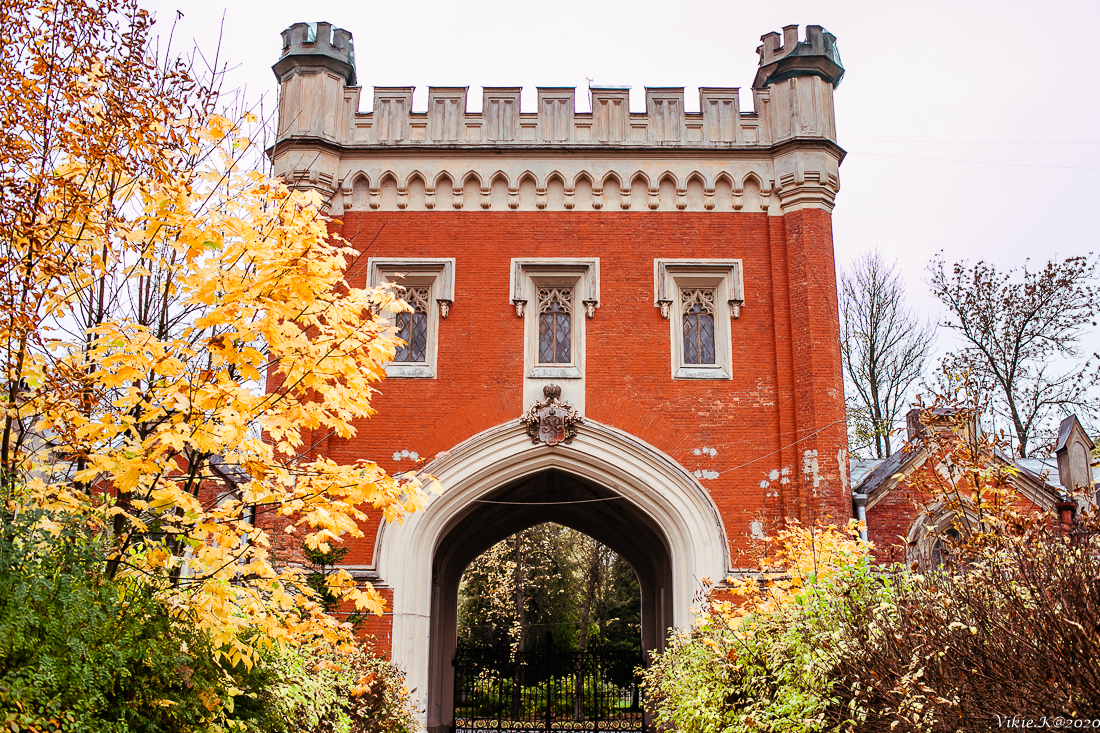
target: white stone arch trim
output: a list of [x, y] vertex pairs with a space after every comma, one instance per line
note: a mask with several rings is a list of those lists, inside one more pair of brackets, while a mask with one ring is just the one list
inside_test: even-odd
[[402, 190], [407, 191], [409, 187], [415, 179], [419, 179], [424, 184], [426, 189], [430, 178], [418, 169], [410, 171], [401, 184]]
[[[582, 180], [587, 180], [594, 190], [598, 187], [602, 185], [602, 181], [598, 183], [591, 173], [585, 170], [581, 170], [572, 177], [571, 186], [571, 190], [575, 190], [578, 183]], [[564, 175], [562, 180], [566, 180]]]
[[545, 176], [545, 178], [542, 183], [543, 189], [548, 188], [551, 180], [558, 179], [566, 190], [571, 190], [569, 178], [556, 168], [549, 171]]
[[433, 189], [438, 187], [440, 181], [446, 178], [450, 183], [453, 189], [460, 186], [456, 181], [455, 177], [451, 173], [446, 170], [441, 170], [436, 174], [432, 180]]
[[[681, 183], [681, 179], [670, 169], [665, 169], [656, 177], [658, 188], [661, 182], [662, 181], [667, 178], [672, 180], [673, 183], [677, 192], [681, 191], [686, 185], [687, 178], [685, 178], [683, 183]], [[699, 171], [692, 171], [691, 175], [697, 175]]]
[[632, 189], [634, 181], [640, 178], [645, 182], [647, 190], [651, 192], [654, 191], [654, 180], [659, 181], [663, 174], [658, 175], [655, 179], [650, 177], [645, 171], [639, 169], [628, 175], [628, 186]]
[[344, 177], [341, 183], [341, 194], [344, 198], [344, 206], [348, 208], [354, 208], [354, 193], [356, 185], [362, 181], [368, 200], [361, 203], [369, 207], [371, 184], [371, 180], [367, 174], [360, 168]]
[[367, 183], [368, 187], [371, 185], [371, 179], [362, 168], [357, 168], [345, 178], [349, 187], [353, 187], [355, 183], [361, 180]]
[[914, 521], [909, 530], [907, 538], [906, 563], [916, 562], [923, 568], [927, 567], [930, 561], [932, 549], [936, 539], [953, 526], [960, 513], [973, 525], [977, 525], [980, 521], [976, 510], [969, 499], [963, 498], [957, 507], [949, 507], [946, 502], [938, 501], [926, 507]]
[[691, 185], [692, 181], [698, 181], [702, 186], [705, 195], [710, 196], [714, 195], [715, 185], [715, 180], [709, 180], [701, 171], [694, 171], [689, 174], [685, 180], [684, 187], [685, 192]]
[[376, 177], [376, 184], [379, 188], [387, 178], [393, 179], [395, 186], [401, 186], [402, 177], [394, 170], [388, 168]]
[[741, 179], [735, 190], [743, 191], [746, 183], [747, 183], [751, 180], [756, 182], [762, 194], [768, 193], [768, 189], [764, 180], [756, 171], [748, 171]]
[[[377, 166], [361, 160], [350, 162], [343, 177], [339, 179], [339, 195], [334, 200], [332, 212], [338, 215], [348, 206], [352, 209], [353, 181], [362, 177], [367, 183], [370, 210], [384, 211], [410, 208], [428, 210], [436, 208], [435, 190], [443, 175], [447, 175], [456, 194], [450, 202], [455, 209], [515, 210], [546, 209], [545, 192], [553, 175], [560, 175], [565, 191], [565, 209], [575, 209], [573, 195], [579, 180], [587, 175], [592, 183], [594, 197], [591, 208], [582, 205], [581, 210], [623, 211], [631, 209], [631, 192], [635, 180], [642, 179], [646, 192], [646, 209], [668, 209], [668, 201], [662, 202], [661, 183], [667, 177], [674, 182], [673, 200], [677, 209], [688, 208], [687, 188], [693, 178], [701, 178], [704, 186], [704, 211], [728, 211], [727, 207], [715, 207], [711, 196], [722, 178], [729, 179], [734, 197], [733, 211], [741, 211], [747, 182], [754, 179], [760, 190], [760, 210], [779, 217], [784, 211], [777, 204], [777, 189], [772, 168], [766, 161], [744, 160], [722, 161], [702, 160], [668, 162], [663, 161], [640, 165], [635, 161], [618, 160], [590, 161], [527, 159], [521, 161], [465, 161], [458, 163], [412, 157], [408, 159], [377, 161]], [[492, 180], [502, 177], [508, 189], [507, 204], [493, 203], [491, 197]], [[424, 201], [409, 201], [409, 185], [418, 172], [426, 183]], [[393, 175], [398, 194], [396, 200], [381, 201], [381, 183], [387, 175]], [[528, 201], [519, 190], [522, 179], [528, 176], [535, 177], [535, 201]], [[478, 191], [463, 193], [472, 178]], [[619, 182], [614, 193], [608, 185], [612, 176]], [[618, 205], [606, 206], [617, 194]]]
[[465, 188], [465, 185], [471, 178], [477, 181], [477, 183], [480, 189], [485, 190], [487, 180], [491, 181], [491, 178], [485, 179], [475, 169], [471, 169], [461, 176], [461, 181], [460, 186]]
[[[599, 186], [601, 190], [606, 189], [609, 180], [613, 180], [616, 185], [615, 189], [620, 195], [629, 195], [629, 190], [630, 180], [626, 175], [613, 169], [606, 171], [599, 180]], [[624, 185], [627, 187], [624, 194]]]
[[552, 468], [591, 480], [621, 495], [646, 514], [666, 537], [672, 566], [673, 624], [679, 627], [691, 622], [691, 601], [704, 577], [720, 582], [730, 570], [728, 541], [721, 516], [707, 492], [683, 466], [661, 451], [623, 431], [586, 419], [571, 444], [552, 447], [533, 444], [518, 419], [476, 434], [426, 465], [421, 471], [438, 477], [445, 490], [431, 499], [423, 511], [408, 516], [403, 523], [386, 523], [380, 528], [375, 547], [376, 569], [383, 583], [394, 587], [391, 659], [406, 671], [409, 688], [423, 702], [428, 688], [434, 554], [452, 519], [462, 514], [481, 497], [514, 480]]

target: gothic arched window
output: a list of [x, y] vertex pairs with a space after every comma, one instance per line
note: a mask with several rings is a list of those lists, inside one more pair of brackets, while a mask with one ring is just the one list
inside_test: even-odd
[[397, 347], [394, 361], [405, 363], [422, 363], [426, 361], [427, 347], [430, 286], [407, 287], [401, 297], [410, 307], [412, 311], [397, 313], [396, 318], [396, 325], [398, 329], [398, 336], [406, 343]]
[[716, 288], [681, 289], [681, 310], [683, 321], [683, 362], [690, 365], [715, 364], [715, 312]]
[[572, 324], [571, 319], [572, 311], [573, 289], [565, 286], [555, 288], [537, 288], [538, 306], [539, 336], [538, 359], [539, 364], [571, 364]]
[[936, 537], [931, 549], [930, 556], [930, 569], [936, 569], [940, 568], [950, 563], [953, 546], [962, 538], [960, 534], [955, 528], [949, 528]]

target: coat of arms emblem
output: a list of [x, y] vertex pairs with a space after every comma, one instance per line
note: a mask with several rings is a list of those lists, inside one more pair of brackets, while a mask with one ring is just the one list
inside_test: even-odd
[[551, 384], [543, 388], [544, 399], [535, 403], [527, 410], [521, 418], [533, 443], [542, 443], [552, 446], [563, 443], [568, 444], [577, 435], [577, 425], [584, 421], [574, 407], [568, 403], [560, 401], [561, 387]]

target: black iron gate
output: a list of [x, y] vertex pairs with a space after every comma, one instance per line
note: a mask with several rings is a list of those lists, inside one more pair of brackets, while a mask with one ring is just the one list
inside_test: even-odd
[[639, 670], [644, 662], [640, 651], [599, 650], [582, 652], [558, 650], [550, 647], [534, 651], [512, 653], [506, 649], [459, 646], [453, 661], [455, 672], [454, 699], [454, 732], [475, 731], [645, 731]]

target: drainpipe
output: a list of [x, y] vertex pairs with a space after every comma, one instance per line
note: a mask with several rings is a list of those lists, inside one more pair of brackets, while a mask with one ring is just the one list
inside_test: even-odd
[[868, 498], [867, 494], [853, 492], [852, 496], [853, 502], [856, 512], [856, 518], [863, 523], [863, 528], [860, 532], [860, 536], [863, 541], [868, 541], [868, 533], [866, 525], [866, 505]]

